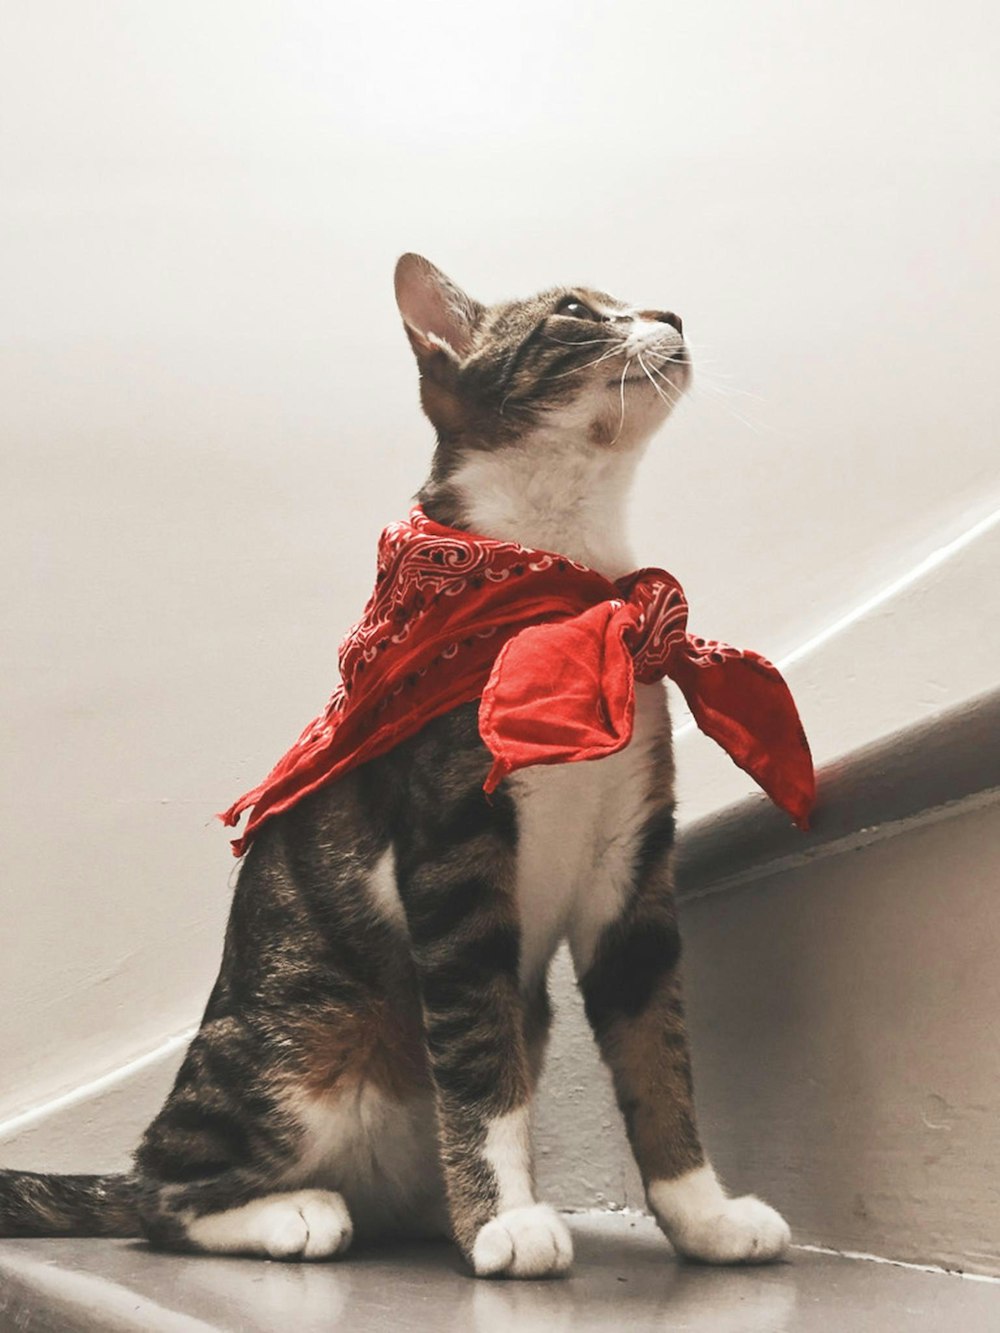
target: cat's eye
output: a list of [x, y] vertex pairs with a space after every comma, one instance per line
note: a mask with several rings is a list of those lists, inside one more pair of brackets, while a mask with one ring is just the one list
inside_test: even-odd
[[600, 321], [602, 317], [585, 304], [574, 297], [567, 297], [562, 300], [556, 308], [555, 314], [562, 316], [593, 321]]

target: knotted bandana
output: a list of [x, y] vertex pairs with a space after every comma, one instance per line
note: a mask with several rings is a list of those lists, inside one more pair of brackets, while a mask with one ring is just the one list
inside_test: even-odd
[[811, 754], [791, 694], [777, 669], [761, 655], [687, 633], [688, 602], [675, 578], [657, 567], [642, 569], [614, 582], [567, 557], [438, 525], [415, 506], [408, 521], [390, 524], [380, 537], [376, 585], [363, 614], [340, 646], [341, 687], [264, 781], [219, 817], [231, 827], [248, 808], [252, 811], [242, 837], [232, 843], [236, 856], [242, 855], [261, 823], [357, 766], [384, 753], [454, 707], [480, 698], [479, 730], [494, 759], [483, 789], [491, 793], [505, 776], [526, 766], [595, 759], [625, 748], [633, 733], [635, 682], [651, 683], [667, 676], [680, 687], [699, 728], [717, 742], [803, 830], [816, 795]]

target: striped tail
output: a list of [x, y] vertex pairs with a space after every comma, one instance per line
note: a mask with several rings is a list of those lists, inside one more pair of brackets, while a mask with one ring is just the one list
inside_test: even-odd
[[69, 1175], [0, 1170], [0, 1237], [136, 1237], [142, 1234], [136, 1204], [136, 1186], [131, 1177], [123, 1174], [107, 1175]]

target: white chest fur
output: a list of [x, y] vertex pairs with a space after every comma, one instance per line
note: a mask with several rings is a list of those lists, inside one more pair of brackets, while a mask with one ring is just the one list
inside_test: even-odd
[[527, 769], [511, 777], [518, 812], [518, 866], [517, 891], [521, 930], [521, 981], [526, 989], [538, 980], [562, 938], [568, 938], [578, 965], [585, 966], [605, 925], [616, 916], [631, 885], [637, 838], [658, 793], [654, 787], [655, 759], [669, 730], [665, 692], [661, 686], [637, 686], [634, 738], [624, 751], [599, 760]]
[[[664, 687], [637, 685], [634, 737], [624, 751], [600, 760], [525, 769], [510, 779], [518, 811], [518, 903], [521, 927], [521, 981], [526, 989], [539, 978], [561, 939], [568, 938], [578, 965], [585, 965], [605, 924], [616, 916], [631, 884], [637, 837], [657, 795], [653, 788], [656, 758], [669, 742], [669, 721]], [[591, 566], [613, 580], [635, 566], [626, 535], [624, 503], [640, 450], [636, 447], [602, 450], [581, 447], [585, 421], [562, 417], [557, 425], [536, 429], [515, 447], [471, 453], [452, 477], [471, 530], [547, 550], [555, 550]]]
[[565, 421], [561, 431], [537, 430], [519, 444], [497, 452], [474, 453], [465, 460], [451, 478], [451, 485], [463, 498], [463, 508], [472, 531], [504, 540], [515, 540], [530, 548], [557, 551], [614, 579], [634, 567], [621, 514], [638, 457], [636, 450], [615, 452], [583, 451], [573, 434], [565, 434]]

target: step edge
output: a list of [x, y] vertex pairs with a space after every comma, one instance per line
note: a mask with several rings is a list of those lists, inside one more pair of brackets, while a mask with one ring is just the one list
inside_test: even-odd
[[679, 899], [699, 896], [847, 850], [1000, 800], [1000, 693], [1000, 688], [968, 701], [925, 722], [903, 729], [837, 758], [819, 772], [817, 805], [810, 832], [803, 834], [762, 795], [754, 795], [692, 823], [678, 837], [675, 872]]

